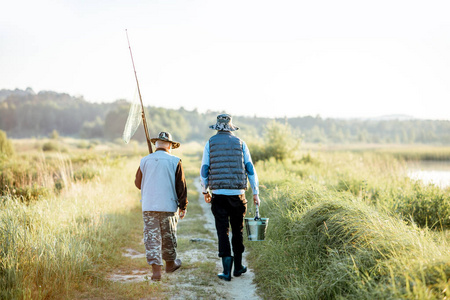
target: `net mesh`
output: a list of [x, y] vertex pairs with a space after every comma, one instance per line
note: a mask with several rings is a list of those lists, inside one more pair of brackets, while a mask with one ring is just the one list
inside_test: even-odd
[[142, 121], [142, 115], [141, 106], [139, 100], [137, 89], [136, 90], [130, 107], [128, 116], [124, 129], [123, 135], [123, 139], [126, 144], [128, 144], [130, 140], [135, 133]]

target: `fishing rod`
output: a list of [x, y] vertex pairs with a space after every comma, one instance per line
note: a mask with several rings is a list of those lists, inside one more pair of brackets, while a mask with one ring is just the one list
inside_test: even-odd
[[136, 80], [138, 92], [140, 100], [141, 105], [142, 115], [143, 124], [147, 141], [147, 142], [149, 153], [153, 153], [153, 152], [150, 139], [144, 110], [144, 107], [140, 91], [137, 75], [134, 63], [132, 52], [128, 36], [127, 29], [126, 30], [126, 34], [129, 48], [132, 62], [134, 72]]

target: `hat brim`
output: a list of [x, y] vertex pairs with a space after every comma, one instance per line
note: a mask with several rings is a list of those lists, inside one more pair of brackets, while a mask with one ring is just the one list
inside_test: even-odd
[[236, 131], [240, 128], [232, 124], [226, 124], [225, 126], [222, 124], [217, 124], [209, 126], [210, 129], [222, 131]]
[[172, 143], [172, 149], [175, 149], [180, 147], [180, 143], [178, 142], [168, 140], [159, 138], [152, 138], [151, 141], [154, 145], [158, 139], [159, 140], [167, 142]]

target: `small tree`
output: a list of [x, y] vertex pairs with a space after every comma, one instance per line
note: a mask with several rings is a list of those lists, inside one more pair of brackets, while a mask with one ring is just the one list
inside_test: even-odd
[[284, 160], [288, 158], [292, 158], [294, 154], [300, 145], [301, 139], [296, 137], [291, 127], [287, 124], [282, 124], [275, 121], [271, 121], [266, 127], [266, 132], [264, 137], [266, 157], [273, 157], [277, 160]]
[[10, 140], [8, 140], [7, 135], [4, 131], [0, 130], [0, 157], [7, 156], [5, 157], [9, 157], [13, 155], [14, 154], [14, 150], [12, 144]]
[[59, 134], [57, 130], [55, 129], [54, 129], [51, 134], [51, 139], [56, 140], [60, 139], [59, 138]]
[[269, 159], [270, 157], [269, 153], [266, 150], [265, 146], [266, 145], [261, 142], [257, 142], [253, 141], [253, 142], [246, 143], [250, 151], [253, 163], [255, 163], [259, 161], [263, 161]]

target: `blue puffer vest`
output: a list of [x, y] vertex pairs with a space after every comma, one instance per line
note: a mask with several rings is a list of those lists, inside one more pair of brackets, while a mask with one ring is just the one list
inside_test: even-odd
[[247, 189], [247, 175], [245, 171], [244, 160], [241, 140], [230, 132], [223, 131], [219, 131], [216, 135], [212, 136], [209, 141], [210, 153], [210, 163], [209, 184], [210, 190], [225, 189]]

